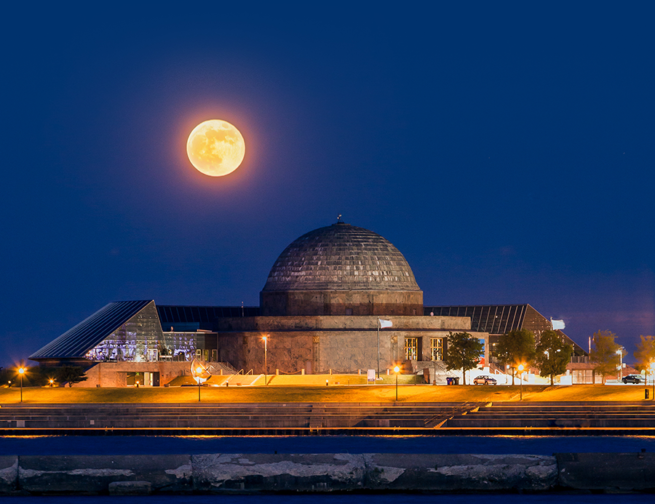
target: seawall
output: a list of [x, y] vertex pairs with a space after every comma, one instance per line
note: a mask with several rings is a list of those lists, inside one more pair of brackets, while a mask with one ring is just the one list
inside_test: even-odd
[[412, 454], [246, 454], [87, 456], [0, 456], [0, 495], [121, 495], [306, 492], [324, 493], [329, 492], [524, 492], [580, 491], [601, 492], [652, 492], [655, 488], [655, 454], [642, 453], [566, 453], [552, 455]]

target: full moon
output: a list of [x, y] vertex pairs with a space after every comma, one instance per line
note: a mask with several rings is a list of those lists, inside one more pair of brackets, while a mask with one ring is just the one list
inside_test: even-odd
[[187, 143], [187, 153], [190, 161], [197, 170], [204, 174], [215, 177], [227, 175], [237, 169], [243, 161], [245, 154], [245, 144], [244, 139], [238, 129], [228, 122], [221, 120], [208, 120], [195, 127], [189, 136]]

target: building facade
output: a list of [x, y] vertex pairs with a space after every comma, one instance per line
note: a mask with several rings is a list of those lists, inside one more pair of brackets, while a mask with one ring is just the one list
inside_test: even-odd
[[405, 372], [425, 372], [427, 382], [445, 382], [446, 372], [443, 359], [448, 350], [446, 338], [450, 332], [467, 332], [483, 341], [485, 351], [479, 366], [488, 370], [491, 351], [498, 335], [516, 328], [526, 328], [537, 332], [553, 326], [529, 305], [446, 307], [423, 307], [423, 294], [406, 259], [390, 242], [372, 231], [339, 222], [304, 234], [288, 246], [275, 261], [260, 295], [260, 307], [233, 307], [156, 305], [154, 300], [113, 302], [109, 304], [33, 354], [30, 358], [44, 365], [84, 365], [89, 379], [82, 386], [119, 386], [136, 384], [140, 376], [142, 385], [164, 385], [179, 375], [188, 374], [192, 360], [214, 363], [215, 369], [260, 373], [352, 373], [373, 369], [382, 372], [401, 364]]

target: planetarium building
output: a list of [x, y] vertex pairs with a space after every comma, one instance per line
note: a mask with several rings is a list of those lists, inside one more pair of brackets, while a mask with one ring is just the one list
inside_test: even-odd
[[[46, 365], [76, 364], [86, 366], [88, 379], [79, 386], [120, 386], [133, 384], [136, 376], [143, 376], [145, 385], [164, 385], [178, 376], [189, 373], [189, 363], [194, 359], [204, 361], [217, 372], [290, 373], [353, 373], [374, 369], [382, 373], [400, 363], [405, 372], [423, 372], [426, 382], [445, 381], [445, 367], [441, 361], [447, 349], [445, 339], [450, 332], [467, 332], [485, 342], [485, 352], [480, 367], [489, 367], [489, 330], [465, 309], [423, 308], [423, 294], [408, 263], [400, 251], [385, 238], [369, 230], [339, 222], [310, 232], [291, 243], [275, 261], [260, 295], [260, 307], [174, 306], [157, 306], [154, 300], [113, 302], [109, 304], [30, 356], [34, 360]], [[524, 320], [518, 312], [520, 306], [529, 307], [543, 321], [547, 320], [528, 305], [513, 305], [512, 328]]]

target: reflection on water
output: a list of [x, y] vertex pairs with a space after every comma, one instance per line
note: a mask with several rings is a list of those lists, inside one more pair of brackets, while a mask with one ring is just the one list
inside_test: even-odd
[[507, 453], [548, 455], [561, 452], [637, 452], [643, 449], [655, 452], [655, 437], [587, 436], [572, 437], [486, 436], [466, 437], [444, 436], [416, 437], [367, 436], [234, 437], [128, 436], [42, 436], [38, 437], [0, 437], [0, 455], [92, 455], [163, 454], [232, 453], [367, 453], [376, 452], [399, 453], [479, 453], [488, 454]]

